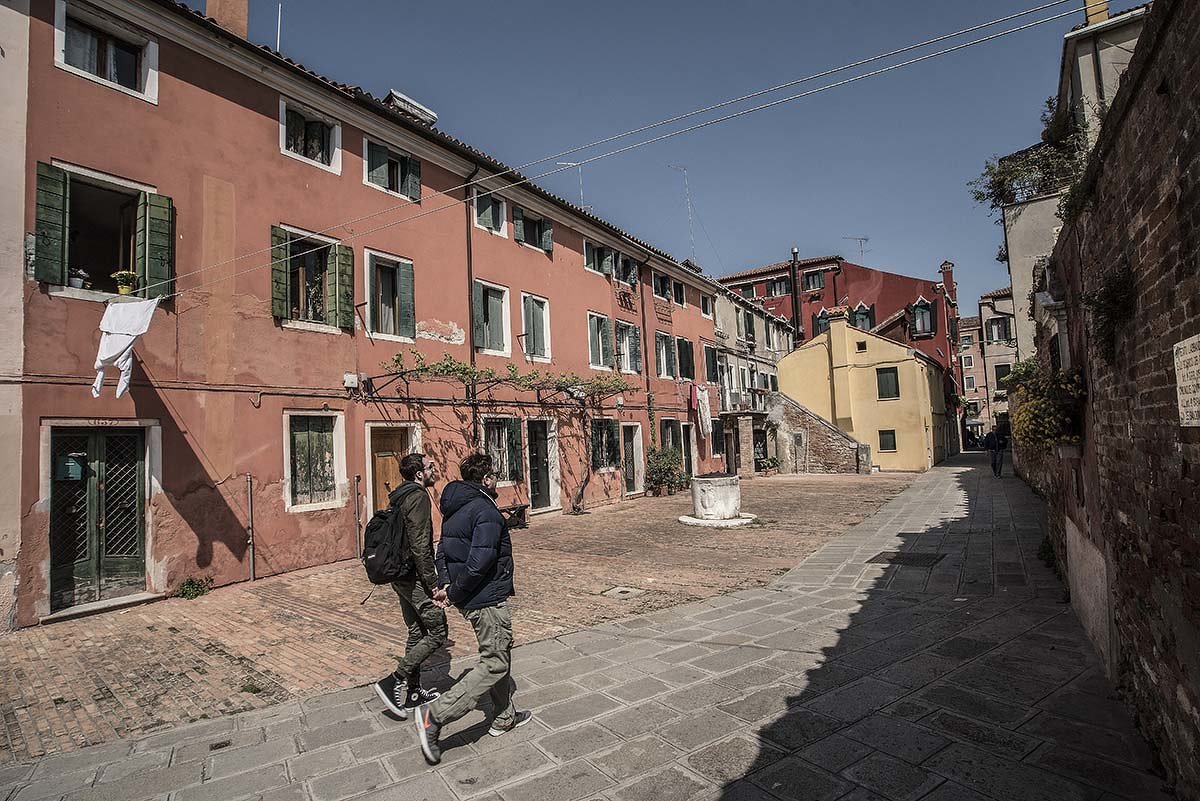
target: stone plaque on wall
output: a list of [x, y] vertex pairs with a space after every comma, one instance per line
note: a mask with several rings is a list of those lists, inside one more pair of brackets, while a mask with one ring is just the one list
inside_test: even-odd
[[1177, 343], [1174, 347], [1174, 362], [1175, 366], [1179, 412], [1181, 426], [1193, 426], [1200, 427], [1200, 334]]

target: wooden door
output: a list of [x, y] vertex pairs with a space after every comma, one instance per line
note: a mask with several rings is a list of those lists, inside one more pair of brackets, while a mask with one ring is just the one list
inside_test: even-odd
[[406, 426], [395, 428], [371, 428], [372, 476], [373, 485], [372, 502], [376, 510], [386, 507], [389, 493], [402, 483], [403, 479], [400, 473], [400, 461], [411, 449], [410, 431]]
[[551, 506], [550, 476], [548, 446], [548, 421], [530, 420], [527, 424], [528, 431], [527, 435], [530, 485], [529, 490], [530, 504], [533, 509], [542, 509]]

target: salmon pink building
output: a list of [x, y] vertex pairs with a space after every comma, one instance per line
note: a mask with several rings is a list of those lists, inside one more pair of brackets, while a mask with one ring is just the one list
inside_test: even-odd
[[[0, 422], [8, 447], [0, 506], [0, 613], [19, 626], [171, 592], [186, 578], [208, 576], [222, 584], [355, 557], [361, 526], [398, 480], [398, 457], [416, 449], [433, 456], [453, 479], [459, 459], [477, 447], [493, 454], [501, 475], [500, 502], [536, 514], [636, 497], [645, 491], [645, 456], [654, 444], [678, 449], [690, 473], [717, 468], [710, 439], [720, 400], [698, 359], [702, 341], [714, 342], [713, 297], [722, 287], [653, 246], [533, 185], [494, 159], [437, 129], [432, 111], [394, 91], [385, 100], [322, 76], [245, 39], [245, 3], [212, 3], [216, 21], [167, 0], [30, 0], [0, 7], [0, 29], [6, 43], [0, 169], [5, 328]], [[122, 302], [117, 281], [133, 282], [132, 298], [159, 298], [149, 329], [135, 346], [131, 391], [117, 399], [112, 378], [92, 397], [100, 322], [108, 303]], [[623, 379], [626, 387], [588, 396], [596, 378]], [[456, 366], [438, 377], [416, 368], [437, 361]], [[559, 383], [506, 380], [536, 372]]]

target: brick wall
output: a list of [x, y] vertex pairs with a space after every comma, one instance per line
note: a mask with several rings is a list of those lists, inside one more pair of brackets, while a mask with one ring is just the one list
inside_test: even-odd
[[[870, 448], [854, 439], [818, 415], [784, 395], [775, 393], [768, 400], [768, 419], [773, 423], [781, 473], [869, 473], [871, 467]], [[795, 434], [803, 434], [804, 451], [797, 451]]]
[[[1083, 212], [1062, 230], [1051, 261], [1057, 296], [1066, 303], [1071, 363], [1083, 370], [1089, 390], [1083, 446], [1059, 459], [1057, 480], [1066, 491], [1049, 494], [1050, 517], [1064, 524], [1056, 527], [1057, 549], [1080, 541], [1104, 555], [1111, 642], [1108, 666], [1183, 799], [1200, 799], [1200, 537], [1200, 428], [1179, 426], [1172, 346], [1200, 330], [1200, 0], [1156, 0], [1130, 67], [1106, 117], [1082, 187], [1089, 201]], [[1111, 284], [1110, 276], [1127, 269], [1135, 286], [1122, 292], [1128, 313], [1116, 323], [1112, 350], [1081, 301], [1082, 294]], [[1043, 330], [1037, 346], [1040, 354], [1050, 345]], [[1076, 528], [1083, 539], [1070, 540]]]

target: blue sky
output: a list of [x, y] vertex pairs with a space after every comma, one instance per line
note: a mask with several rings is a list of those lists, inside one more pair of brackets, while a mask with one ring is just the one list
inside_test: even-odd
[[[714, 276], [787, 258], [794, 244], [804, 257], [837, 253], [857, 262], [859, 245], [843, 236], [868, 236], [866, 265], [932, 278], [943, 259], [955, 261], [962, 315], [974, 314], [978, 294], [1009, 283], [1004, 266], [994, 260], [1002, 231], [969, 197], [965, 184], [992, 154], [1011, 152], [1038, 140], [1040, 104], [1055, 90], [1063, 34], [1082, 19], [1082, 11], [1028, 31], [598, 162], [584, 168], [585, 195], [596, 214], [683, 259], [691, 254], [681, 175], [667, 165], [686, 164], [695, 208], [696, 259]], [[962, 0], [808, 2], [616, 0], [589, 3], [522, 0], [423, 4], [354, 0], [332, 6], [318, 0], [283, 0], [282, 51], [311, 68], [381, 96], [394, 87], [437, 111], [440, 128], [514, 166], [639, 125], [1031, 7], [1037, 0]], [[277, 3], [271, 0], [250, 0], [250, 39], [274, 44]], [[572, 170], [540, 181], [549, 190], [577, 200], [577, 174]], [[1072, 9], [1068, 4], [1021, 21]]]

